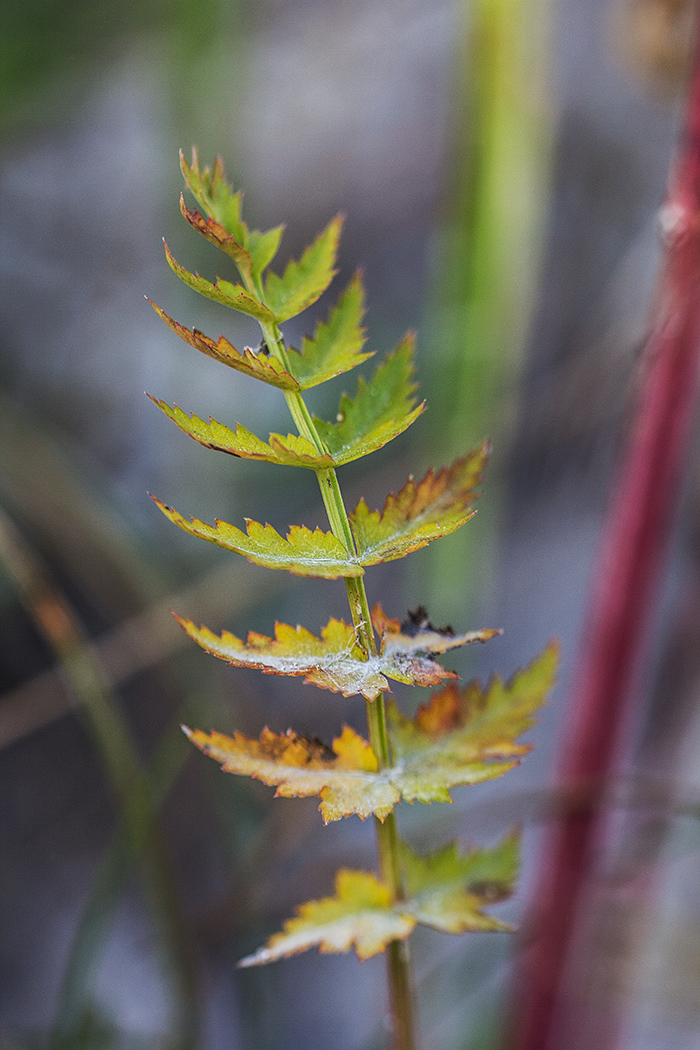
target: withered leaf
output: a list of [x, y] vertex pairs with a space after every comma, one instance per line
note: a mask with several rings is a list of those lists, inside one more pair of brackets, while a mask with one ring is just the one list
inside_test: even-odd
[[323, 629], [319, 638], [303, 627], [276, 623], [274, 639], [254, 632], [249, 632], [245, 643], [227, 630], [220, 637], [203, 626], [198, 628], [192, 621], [175, 617], [187, 634], [208, 652], [234, 665], [256, 668], [264, 673], [297, 676], [305, 676], [305, 682], [348, 696], [360, 693], [371, 700], [388, 687], [379, 659], [369, 659], [357, 642], [355, 627], [333, 617]]
[[[306, 676], [306, 682], [348, 696], [360, 693], [372, 701], [383, 691], [390, 691], [387, 678], [411, 685], [433, 686], [457, 675], [431, 659], [419, 637], [413, 651], [385, 649], [378, 655], [367, 656], [358, 644], [354, 627], [341, 620], [331, 619], [318, 638], [301, 626], [293, 627], [278, 622], [275, 626], [275, 639], [251, 631], [245, 643], [228, 631], [218, 636], [205, 627], [177, 617], [189, 636], [211, 654], [234, 665], [254, 667], [266, 673]], [[484, 639], [496, 632], [471, 632], [467, 635], [454, 638], [453, 646]]]
[[[511, 835], [491, 850], [479, 850], [463, 855], [454, 843], [432, 856], [423, 858], [404, 847], [402, 851], [408, 886], [407, 900], [396, 901], [387, 886], [371, 872], [342, 869], [337, 873], [334, 896], [308, 902], [298, 907], [296, 916], [285, 923], [282, 932], [273, 935], [264, 947], [241, 961], [238, 966], [262, 965], [316, 947], [322, 952], [345, 953], [353, 948], [360, 959], [366, 959], [385, 950], [391, 940], [405, 940], [419, 923], [447, 933], [474, 931], [511, 931], [512, 927], [486, 914], [484, 909], [495, 901], [488, 888], [498, 886], [499, 900], [511, 895], [517, 870], [518, 838]], [[486, 889], [480, 892], [479, 883]]]
[[481, 629], [457, 635], [451, 627], [435, 628], [430, 623], [423, 607], [408, 613], [407, 621], [400, 623], [398, 619], [387, 616], [380, 603], [376, 603], [371, 613], [372, 623], [380, 638], [382, 654], [405, 656], [411, 656], [417, 653], [425, 653], [436, 655], [476, 642], [485, 642], [502, 633], [500, 629]]
[[[278, 736], [266, 729], [258, 742], [236, 733], [233, 739], [219, 733], [188, 732], [193, 742], [230, 772], [252, 776], [278, 786], [278, 795], [320, 795], [322, 817], [327, 823], [355, 813], [364, 818], [373, 813], [383, 820], [401, 798], [411, 802], [451, 802], [450, 789], [499, 777], [516, 765], [531, 748], [517, 739], [534, 724], [534, 714], [552, 687], [557, 661], [557, 646], [549, 646], [536, 660], [505, 683], [494, 677], [485, 688], [472, 681], [461, 690], [451, 685], [435, 694], [410, 720], [401, 714], [395, 704], [388, 705], [387, 724], [392, 765], [379, 770], [368, 743], [346, 725], [330, 750], [291, 732]], [[230, 650], [243, 653], [239, 663], [252, 666], [256, 647], [262, 654], [257, 667], [274, 669], [275, 654], [267, 655], [276, 642], [263, 636], [258, 646], [249, 638], [248, 652], [237, 638]], [[184, 621], [183, 627], [208, 650], [222, 656], [219, 638]], [[302, 660], [297, 670], [280, 670], [276, 673], [306, 674], [309, 664]], [[310, 648], [318, 648], [319, 640], [311, 637]], [[334, 623], [342, 634], [347, 625]], [[319, 673], [326, 674], [319, 660]], [[279, 669], [284, 658], [276, 660]]]

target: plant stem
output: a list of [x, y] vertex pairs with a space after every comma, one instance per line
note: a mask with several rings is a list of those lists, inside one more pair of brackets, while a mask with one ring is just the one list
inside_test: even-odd
[[[405, 941], [392, 941], [387, 948], [387, 966], [393, 1042], [394, 1050], [415, 1050], [411, 970], [409, 948]], [[405, 895], [396, 818], [393, 811], [382, 822], [375, 818], [378, 857], [381, 878], [390, 887], [394, 900], [403, 900]], [[316, 475], [333, 534], [341, 541], [349, 553], [356, 554], [355, 544], [335, 469], [317, 469]], [[352, 617], [360, 645], [369, 657], [376, 655], [377, 651], [366, 592], [362, 578], [344, 578]], [[387, 730], [384, 698], [381, 693], [374, 701], [366, 701], [366, 713], [370, 742], [380, 770], [391, 766], [391, 756]], [[301, 435], [307, 438], [321, 454], [329, 452], [317, 431], [302, 395], [288, 390], [285, 396], [290, 412]], [[290, 361], [278, 326], [261, 325], [266, 344], [273, 355], [288, 369]], [[261, 283], [251, 283], [251, 289], [263, 303]]]
[[[690, 91], [685, 135], [672, 174], [667, 201], [661, 216], [667, 249], [655, 302], [652, 331], [645, 355], [637, 405], [627, 451], [621, 464], [593, 589], [585, 647], [580, 659], [559, 774], [569, 788], [604, 782], [613, 768], [623, 719], [641, 663], [677, 501], [684, 458], [688, 449], [700, 367], [700, 65], [697, 61]], [[553, 1045], [555, 1023], [565, 1041], [568, 1034], [563, 976], [567, 971], [602, 825], [597, 813], [581, 813], [563, 820], [556, 829], [546, 855], [537, 895], [538, 913], [533, 946], [527, 956], [518, 991], [513, 1044], [519, 1050], [549, 1050]], [[615, 1035], [597, 1020], [596, 1050], [615, 1045]]]

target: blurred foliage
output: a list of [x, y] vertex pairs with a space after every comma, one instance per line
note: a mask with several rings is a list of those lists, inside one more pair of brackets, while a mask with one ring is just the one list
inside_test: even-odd
[[[454, 63], [450, 129], [451, 145], [444, 212], [435, 247], [433, 293], [427, 309], [428, 354], [435, 363], [426, 381], [428, 404], [433, 404], [433, 442], [448, 454], [457, 454], [487, 437], [494, 441], [496, 473], [513, 417], [514, 377], [525, 345], [536, 292], [549, 177], [553, 116], [547, 94], [550, 0], [481, 0], [463, 5]], [[464, 530], [452, 545], [437, 545], [431, 553], [430, 605], [451, 620], [462, 620], [491, 575], [498, 502], [498, 473], [488, 479], [488, 499], [482, 502], [474, 530]], [[455, 579], [465, 580], [462, 588], [454, 588]]]
[[[193, 931], [183, 915], [177, 887], [177, 867], [166, 853], [157, 818], [190, 752], [178, 725], [187, 710], [206, 721], [216, 704], [217, 687], [205, 668], [178, 669], [176, 690], [183, 708], [168, 716], [147, 768], [140, 756], [143, 743], [113, 686], [155, 666], [160, 670], [156, 681], [165, 679], [160, 663], [187, 641], [167, 613], [173, 602], [172, 590], [182, 566], [145, 561], [139, 541], [113, 507], [106, 511], [102, 480], [80, 471], [51, 427], [0, 398], [0, 495], [23, 523], [23, 533], [0, 511], [0, 581], [11, 580], [34, 624], [52, 648], [117, 800], [116, 824], [96, 874], [65, 965], [49, 1046], [55, 1048], [131, 1045], [128, 1033], [117, 1029], [91, 1006], [101, 961], [135, 868], [141, 871], [154, 930], [163, 950], [164, 972], [172, 979], [172, 1046], [193, 1045], [200, 1003], [189, 944]], [[223, 777], [204, 779], [220, 826], [222, 846], [229, 852], [235, 892], [218, 937], [259, 925], [256, 909], [243, 918], [239, 907], [256, 881], [259, 857], [285, 849], [278, 829], [268, 834], [267, 809], [256, 797], [230, 787]], [[20, 688], [5, 694], [0, 703], [0, 742], [6, 747], [66, 714], [60, 679], [38, 674], [39, 690]], [[232, 573], [227, 565], [186, 589], [189, 598], [215, 614], [238, 603], [265, 601], [269, 588], [246, 584], [245, 567]], [[84, 625], [123, 617], [120, 626], [105, 633], [94, 646]], [[48, 557], [71, 592], [70, 600], [47, 562]], [[98, 653], [105, 657], [109, 671], [100, 666]], [[3, 606], [10, 604], [10, 594], [3, 594]], [[209, 687], [215, 697], [203, 699]]]
[[[172, 105], [190, 110], [193, 97], [204, 117], [202, 93], [212, 85], [192, 73], [199, 63], [203, 68], [222, 53], [240, 29], [241, 0], [121, 0], [117, 3], [101, 0], [4, 0], [0, 39], [0, 130], [20, 132], [29, 125], [55, 119], [66, 107], [79, 105], [91, 78], [143, 40], [151, 37], [151, 68], [159, 69], [159, 59], [165, 57]], [[153, 49], [153, 40], [159, 40], [164, 50]]]
[[[118, 882], [125, 883], [125, 857], [142, 868], [147, 900], [152, 906], [155, 919], [168, 953], [176, 989], [172, 1001], [176, 1009], [174, 1029], [177, 1045], [184, 1048], [192, 1045], [196, 1028], [195, 971], [179, 895], [174, 883], [172, 867], [161, 838], [153, 795], [130, 730], [90, 648], [76, 613], [57, 588], [48, 569], [6, 516], [0, 513], [0, 565], [14, 583], [33, 621], [54, 652], [74, 693], [101, 759], [105, 774], [118, 801], [121, 823], [118, 846], [113, 850], [113, 863], [118, 865], [116, 878], [112, 875], [112, 893], [106, 893], [106, 878], [100, 878], [99, 908], [114, 911], [119, 898]], [[75, 1022], [74, 1013], [62, 1002], [58, 1012], [65, 1015], [59, 1027], [61, 1032], [69, 1030]], [[83, 976], [89, 980], [94, 970], [95, 950], [91, 961], [83, 960]], [[92, 921], [91, 936], [82, 937], [85, 955], [89, 941], [94, 941], [97, 921]], [[102, 942], [107, 931], [103, 920], [102, 925]]]

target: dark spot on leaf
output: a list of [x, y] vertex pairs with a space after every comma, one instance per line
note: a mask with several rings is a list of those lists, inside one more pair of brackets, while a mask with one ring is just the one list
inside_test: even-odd
[[270, 351], [265, 340], [261, 338], [261, 341], [254, 347], [247, 347], [251, 352], [258, 356], [270, 357]]
[[493, 903], [503, 899], [509, 896], [510, 889], [503, 884], [496, 882], [484, 882], [469, 883], [468, 889], [471, 893], [481, 898], [488, 903]]
[[430, 622], [428, 618], [427, 611], [424, 606], [419, 606], [414, 610], [409, 610], [405, 619], [401, 624], [400, 631], [404, 634], [410, 637], [414, 637], [423, 632], [433, 632], [451, 637], [455, 635], [454, 629], [449, 625], [439, 628], [434, 627]]
[[[313, 738], [306, 738], [310, 744], [314, 747], [315, 751], [314, 758], [327, 762], [333, 762], [337, 761], [337, 757], [332, 748], [325, 743], [318, 737], [314, 736]], [[311, 754], [308, 759], [311, 759]]]

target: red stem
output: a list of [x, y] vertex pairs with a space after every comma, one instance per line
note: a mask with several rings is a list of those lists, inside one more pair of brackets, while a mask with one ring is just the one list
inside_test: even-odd
[[[661, 219], [666, 247], [633, 424], [613, 495], [594, 581], [586, 635], [568, 711], [565, 743], [561, 752], [560, 779], [569, 786], [604, 782], [612, 772], [623, 719], [644, 650], [676, 507], [695, 407], [700, 357], [700, 65], [696, 64], [690, 87], [686, 126]], [[516, 1050], [554, 1050], [555, 1025], [564, 1020], [565, 976], [580, 909], [604, 817], [597, 811], [564, 818], [553, 830], [538, 886], [536, 912], [531, 927], [533, 940], [518, 978], [513, 1045]]]

